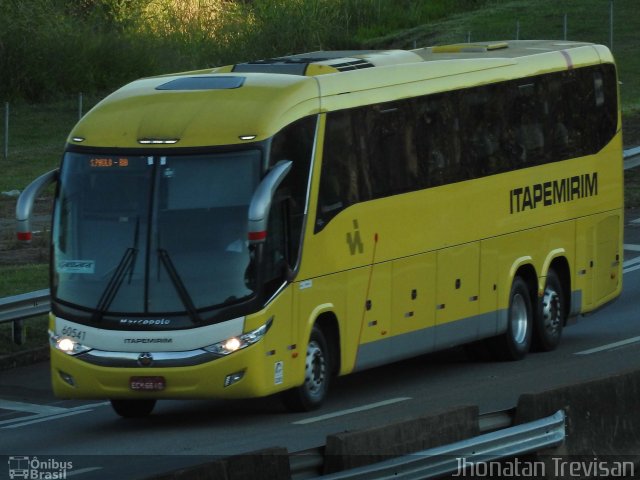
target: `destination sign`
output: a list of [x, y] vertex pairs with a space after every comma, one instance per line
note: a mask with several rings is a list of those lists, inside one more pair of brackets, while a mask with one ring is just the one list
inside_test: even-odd
[[95, 168], [125, 167], [129, 167], [129, 159], [122, 157], [118, 158], [102, 157], [95, 157], [89, 159], [89, 163], [90, 167]]

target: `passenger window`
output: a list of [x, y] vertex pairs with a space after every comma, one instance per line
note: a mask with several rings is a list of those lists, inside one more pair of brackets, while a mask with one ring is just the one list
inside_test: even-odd
[[291, 170], [287, 175], [278, 190], [280, 196], [291, 198], [287, 209], [289, 216], [287, 225], [290, 233], [290, 256], [291, 268], [295, 267], [299, 255], [306, 207], [308, 189], [317, 117], [311, 116], [300, 120], [286, 127], [273, 137], [269, 157], [269, 164], [273, 166], [282, 160], [288, 160], [293, 162]]
[[358, 181], [357, 140], [354, 134], [352, 126], [352, 111], [339, 111], [327, 114], [320, 184], [315, 230], [319, 231], [336, 215], [345, 208], [354, 203], [360, 200]]

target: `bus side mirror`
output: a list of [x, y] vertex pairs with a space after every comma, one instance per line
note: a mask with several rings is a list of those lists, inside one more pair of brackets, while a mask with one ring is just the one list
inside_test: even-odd
[[267, 234], [268, 219], [275, 192], [277, 188], [284, 179], [292, 167], [292, 161], [286, 160], [282, 160], [277, 163], [267, 174], [258, 186], [253, 195], [249, 206], [248, 223], [248, 239], [250, 244], [261, 243], [265, 241]]
[[17, 240], [28, 243], [32, 240], [32, 234], [30, 220], [35, 200], [45, 188], [58, 179], [59, 169], [55, 169], [40, 176], [30, 183], [19, 196], [16, 206], [16, 219], [17, 223], [16, 228]]

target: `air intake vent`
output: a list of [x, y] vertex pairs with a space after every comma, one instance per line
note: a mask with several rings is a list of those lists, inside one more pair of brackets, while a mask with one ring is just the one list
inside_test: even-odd
[[305, 75], [307, 68], [310, 64], [317, 64], [329, 66], [339, 71], [346, 71], [372, 67], [375, 66], [365, 60], [354, 58], [337, 57], [330, 55], [315, 56], [307, 55], [308, 56], [286, 57], [281, 57], [249, 62], [235, 65], [232, 71], [240, 73], [249, 72], [278, 73], [298, 75]]
[[332, 64], [330, 65], [340, 71], [346, 71], [360, 69], [373, 67], [374, 65], [364, 60], [353, 60], [355, 61], [350, 61], [342, 63], [336, 64]]

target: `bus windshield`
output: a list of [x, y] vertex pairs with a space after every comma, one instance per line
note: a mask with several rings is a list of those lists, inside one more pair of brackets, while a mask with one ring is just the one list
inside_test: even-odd
[[253, 295], [253, 286], [246, 278], [250, 257], [247, 241], [248, 205], [260, 179], [261, 154], [257, 149], [215, 154], [156, 156], [99, 155], [67, 152], [63, 160], [53, 223], [53, 297], [59, 301], [101, 314], [146, 314], [193, 313], [198, 310], [234, 303]]

